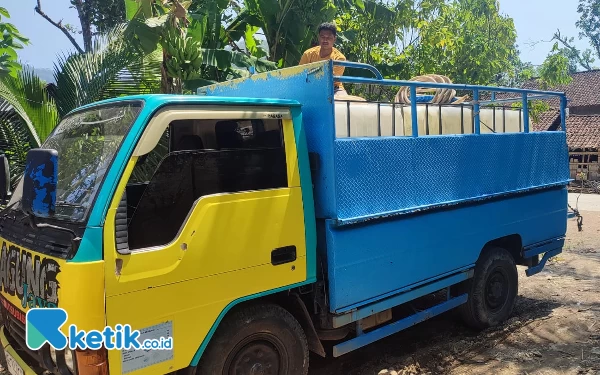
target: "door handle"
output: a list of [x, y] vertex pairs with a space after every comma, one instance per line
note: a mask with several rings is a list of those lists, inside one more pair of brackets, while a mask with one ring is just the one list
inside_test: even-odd
[[275, 249], [271, 253], [271, 261], [272, 265], [279, 265], [292, 262], [297, 259], [296, 248], [293, 244], [292, 246], [287, 246]]

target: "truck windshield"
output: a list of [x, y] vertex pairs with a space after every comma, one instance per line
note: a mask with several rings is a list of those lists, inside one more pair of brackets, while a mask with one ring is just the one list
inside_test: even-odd
[[[58, 181], [57, 185], [55, 219], [81, 222], [85, 220], [105, 175], [113, 160], [124, 138], [140, 113], [142, 106], [142, 102], [127, 102], [119, 104], [88, 109], [72, 114], [64, 119], [41, 147], [49, 149], [55, 149], [58, 153]], [[22, 194], [22, 178], [9, 204], [20, 202]]]

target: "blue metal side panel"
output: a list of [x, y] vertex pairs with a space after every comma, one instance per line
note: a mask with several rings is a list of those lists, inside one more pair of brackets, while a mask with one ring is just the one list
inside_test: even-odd
[[485, 244], [494, 239], [513, 234], [520, 234], [524, 247], [566, 234], [567, 218], [567, 190], [563, 187], [495, 200], [400, 216], [392, 219], [375, 221], [354, 225], [336, 227], [334, 220], [328, 220], [326, 225], [328, 273], [330, 308], [332, 312], [342, 312], [350, 305], [357, 305], [422, 281], [474, 264]]
[[440, 136], [340, 139], [335, 141], [337, 218], [340, 224], [355, 222], [382, 215], [414, 211], [420, 209], [478, 199], [552, 185], [565, 185], [569, 182], [568, 152], [565, 132], [538, 132], [534, 133]]
[[334, 186], [335, 180], [333, 144], [335, 138], [334, 117], [332, 63], [327, 64], [319, 63], [299, 66], [271, 72], [247, 78], [205, 87], [200, 89], [201, 94], [212, 96], [237, 96], [246, 97], [292, 99], [302, 103], [302, 114], [305, 128], [308, 150], [319, 154], [321, 161], [314, 183], [315, 187], [314, 194], [316, 216], [320, 218], [327, 217], [335, 217], [335, 192]]

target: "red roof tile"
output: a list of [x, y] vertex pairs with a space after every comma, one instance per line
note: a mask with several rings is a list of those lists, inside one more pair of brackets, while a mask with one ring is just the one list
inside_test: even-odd
[[560, 125], [560, 111], [556, 109], [551, 109], [542, 113], [539, 117], [537, 122], [531, 121], [532, 128], [536, 131], [546, 131], [556, 120]]
[[570, 115], [567, 120], [567, 143], [570, 148], [600, 148], [600, 115]]
[[[572, 80], [568, 85], [560, 85], [556, 87], [549, 88], [548, 91], [565, 92], [569, 101], [568, 106], [570, 107], [593, 106], [600, 105], [600, 95], [598, 89], [600, 86], [600, 70], [593, 70], [591, 71], [579, 72], [571, 74]], [[524, 83], [522, 88], [529, 89], [542, 89], [535, 78]], [[557, 99], [551, 99], [547, 101], [554, 107], [559, 107], [559, 103]]]

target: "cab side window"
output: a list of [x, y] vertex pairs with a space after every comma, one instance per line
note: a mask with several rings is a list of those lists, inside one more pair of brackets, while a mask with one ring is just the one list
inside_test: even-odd
[[178, 120], [170, 123], [165, 134], [153, 152], [147, 155], [146, 161], [135, 168], [127, 193], [128, 217], [128, 245], [132, 250], [165, 245], [174, 240], [187, 218], [195, 202], [201, 197], [214, 194], [233, 193], [288, 187], [286, 158], [281, 120], [232, 120]]

